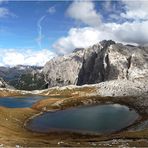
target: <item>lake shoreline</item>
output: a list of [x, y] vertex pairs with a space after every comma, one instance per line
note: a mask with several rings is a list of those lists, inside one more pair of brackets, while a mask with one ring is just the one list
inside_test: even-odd
[[[147, 141], [148, 134], [148, 130], [144, 130], [132, 132], [128, 130], [130, 127], [114, 133], [105, 135], [95, 135], [81, 134], [65, 132], [53, 132], [46, 134], [37, 133], [28, 131], [24, 127], [25, 122], [30, 118], [42, 112], [51, 111], [61, 110], [73, 107], [93, 104], [116, 103], [122, 104], [134, 109], [141, 115], [141, 119], [140, 119], [133, 125], [135, 126], [140, 123], [148, 119], [148, 115], [146, 110], [147, 108], [142, 105], [138, 104], [136, 100], [140, 100], [134, 96], [133, 97], [127, 96], [123, 97], [119, 97], [115, 96], [113, 97], [107, 96], [109, 97], [94, 96], [96, 95], [90, 96], [90, 92], [94, 92], [94, 89], [87, 88], [83, 90], [76, 89], [69, 93], [69, 90], [65, 92], [55, 90], [47, 95], [43, 94], [46, 90], [38, 92], [39, 94], [50, 98], [39, 101], [32, 106], [32, 108], [16, 109], [7, 108], [3, 107], [0, 107], [0, 117], [1, 115], [0, 124], [0, 139], [0, 144], [4, 144], [4, 146], [14, 146], [18, 145], [26, 147], [41, 146], [41, 147], [58, 146], [72, 146], [79, 147], [80, 145], [85, 147], [94, 145], [99, 146], [107, 146], [106, 144], [110, 141], [114, 143], [114, 139], [116, 142], [112, 146], [118, 146], [125, 142], [126, 144], [128, 140], [129, 146], [144, 146], [148, 144], [148, 139]], [[56, 96], [53, 98], [51, 98], [52, 95]], [[58, 98], [61, 94], [62, 98]], [[65, 95], [65, 96], [62, 94], [63, 92]]]
[[[35, 137], [37, 136], [38, 138], [43, 140], [44, 141], [46, 141], [44, 138], [46, 137], [48, 139], [47, 141], [53, 136], [54, 137], [55, 137], [56, 144], [52, 146], [58, 146], [58, 141], [60, 141], [61, 137], [70, 136], [72, 135], [73, 138], [70, 140], [71, 139], [65, 140], [70, 143], [72, 143], [69, 141], [73, 141], [74, 136], [77, 139], [81, 138], [82, 143], [83, 143], [82, 145], [86, 146], [85, 144], [89, 142], [83, 142], [88, 140], [86, 139], [89, 139], [93, 137], [98, 143], [101, 139], [101, 142], [104, 138], [106, 142], [107, 139], [110, 140], [114, 137], [116, 137], [116, 138], [119, 137], [122, 139], [122, 134], [120, 136], [120, 133], [123, 133], [126, 132], [126, 129], [116, 132], [112, 134], [103, 135], [99, 136], [101, 135], [85, 134], [81, 134], [69, 132], [54, 132], [52, 131], [51, 133], [45, 134], [33, 132], [27, 131], [29, 130], [24, 129], [24, 128], [21, 124], [21, 129], [20, 127], [19, 132], [23, 132], [23, 133], [20, 137], [22, 136], [22, 137], [22, 139], [24, 139], [23, 136], [24, 137], [23, 135], [24, 134], [28, 137], [27, 135], [30, 135], [30, 138], [27, 138], [28, 142], [28, 143], [24, 145], [25, 144], [22, 144], [21, 140], [18, 140], [21, 139], [21, 138], [15, 137], [17, 138], [16, 143], [19, 143], [20, 141], [20, 145], [27, 146], [32, 146], [36, 143], [33, 142]], [[28, 114], [26, 111], [28, 109], [24, 109], [27, 114], [27, 117], [28, 118], [22, 119], [21, 118], [22, 124], [31, 117], [36, 116], [36, 115], [42, 113], [40, 112], [35, 110], [29, 109], [29, 110]], [[9, 141], [9, 143], [6, 143], [10, 146], [14, 146], [14, 144]], [[47, 144], [45, 144], [41, 142], [42, 144], [40, 145], [44, 146]], [[46, 145], [51, 144], [51, 140], [50, 142], [47, 142], [48, 144]], [[73, 143], [72, 146], [78, 146]], [[142, 119], [141, 118], [138, 122], [142, 121]], [[16, 110], [14, 109], [9, 109], [12, 110]], [[22, 109], [18, 109], [19, 111]], [[19, 117], [16, 119], [20, 119]], [[116, 135], [119, 135], [117, 137], [116, 136]], [[8, 109], [6, 108], [5, 108], [6, 110]], [[81, 137], [86, 137], [84, 138]], [[13, 127], [12, 125], [11, 127]], [[136, 126], [136, 123], [135, 124]], [[31, 144], [32, 143], [34, 144]]]

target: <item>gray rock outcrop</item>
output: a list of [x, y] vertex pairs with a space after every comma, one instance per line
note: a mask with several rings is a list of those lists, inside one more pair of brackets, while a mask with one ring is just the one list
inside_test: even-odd
[[8, 88], [12, 89], [13, 87], [9, 85], [0, 77], [0, 88]]
[[82, 49], [80, 48], [72, 53], [71, 54], [55, 58], [46, 63], [43, 69], [44, 77], [45, 75], [45, 80], [48, 84], [49, 87], [58, 86], [74, 85], [93, 84], [113, 80], [126, 80], [134, 82], [135, 81], [139, 81], [143, 82], [147, 81], [148, 77], [148, 47], [143, 47], [127, 45], [124, 45], [120, 43], [114, 43], [116, 42], [110, 40], [108, 41], [104, 40], [97, 44], [90, 47], [86, 49]]
[[56, 58], [51, 60], [46, 64], [45, 65], [43, 69], [43, 74], [44, 72], [46, 82], [47, 82], [49, 87], [56, 86], [61, 86], [73, 84], [77, 84], [79, 72], [80, 72], [83, 62], [83, 51], [78, 51], [80, 52], [73, 53], [68, 56], [64, 56]]

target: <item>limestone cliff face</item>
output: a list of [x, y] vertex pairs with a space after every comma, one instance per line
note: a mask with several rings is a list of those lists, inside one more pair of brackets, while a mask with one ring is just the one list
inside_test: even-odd
[[43, 74], [44, 72], [46, 82], [47, 82], [49, 87], [58, 86], [63, 86], [71, 84], [77, 85], [90, 84], [94, 84], [106, 81], [115, 80], [146, 81], [147, 81], [148, 75], [148, 47], [141, 47], [128, 45], [124, 45], [120, 43], [114, 43], [116, 42], [110, 40], [108, 41], [105, 40], [101, 42], [86, 49], [75, 50], [75, 52], [65, 56], [63, 56], [53, 59], [46, 63], [43, 69]]
[[78, 76], [83, 64], [83, 58], [84, 54], [83, 51], [78, 51], [80, 52], [73, 53], [67, 56], [58, 57], [58, 58], [50, 60], [47, 64], [46, 63], [43, 69], [43, 71], [45, 78], [46, 82], [48, 83], [49, 87], [56, 86], [62, 86], [72, 84], [77, 84], [78, 80]]

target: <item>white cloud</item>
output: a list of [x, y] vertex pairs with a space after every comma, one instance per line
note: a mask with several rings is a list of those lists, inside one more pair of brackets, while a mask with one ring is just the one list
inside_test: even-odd
[[134, 1], [128, 0], [130, 1], [124, 0], [122, 1], [125, 6], [126, 13], [125, 11], [125, 13], [121, 13], [121, 16], [128, 19], [141, 20], [141, 19], [144, 20], [148, 20], [148, 1], [146, 0], [140, 0]]
[[49, 7], [47, 11], [49, 14], [52, 14], [56, 12], [56, 10], [54, 6], [50, 7]]
[[82, 22], [88, 25], [95, 27], [97, 27], [101, 25], [101, 20], [100, 16], [101, 17], [99, 13], [96, 12], [94, 3], [91, 1], [74, 1], [69, 7], [67, 11], [68, 16], [70, 16], [72, 18]]
[[[69, 16], [77, 20], [79, 20], [86, 24], [87, 24], [91, 27], [77, 28], [71, 28], [69, 31], [67, 36], [59, 38], [54, 44], [53, 46], [57, 51], [57, 53], [61, 54], [65, 54], [70, 52], [75, 49], [73, 48], [83, 47], [87, 47], [96, 43], [104, 39], [111, 39], [119, 42], [131, 44], [148, 45], [148, 28], [147, 30], [148, 22], [148, 1], [122, 1], [124, 5], [124, 8], [126, 12], [124, 13], [120, 11], [118, 17], [112, 15], [115, 13], [113, 13], [109, 14], [116, 18], [117, 19], [121, 19], [125, 20], [125, 17], [128, 18], [132, 19], [134, 21], [125, 21], [121, 23], [113, 22], [114, 18], [111, 23], [104, 23], [104, 22], [100, 20], [100, 16], [95, 9], [94, 3], [91, 1], [74, 1], [69, 7], [67, 12]], [[115, 11], [116, 6], [112, 7], [110, 1], [105, 3], [104, 7], [112, 9]], [[95, 27], [98, 25], [100, 27]]]
[[104, 32], [104, 30], [101, 30], [90, 27], [87, 27], [83, 28], [71, 28], [68, 33], [68, 36], [60, 38], [53, 46], [57, 51], [57, 52], [61, 54], [65, 54], [70, 52], [76, 48], [80, 47], [84, 48], [99, 42], [100, 40], [109, 39], [111, 38], [111, 34], [108, 32]]
[[56, 56], [56, 54], [46, 49], [45, 49], [38, 51], [28, 50], [30, 49], [26, 50], [23, 50], [19, 51], [15, 49], [1, 49], [0, 52], [0, 65], [2, 65], [7, 66], [5, 65], [13, 66], [21, 64], [22, 65], [33, 65], [42, 66], [48, 61], [52, 58]]
[[69, 31], [67, 36], [66, 37], [62, 37], [58, 40], [57, 40], [53, 46], [57, 51], [57, 53], [62, 54], [70, 53], [70, 52], [76, 48], [82, 47], [85, 48], [92, 45], [97, 43], [102, 40], [106, 39], [107, 40], [111, 39], [119, 42], [131, 44], [148, 45], [148, 31], [147, 27], [148, 25], [148, 21], [144, 21], [146, 22], [126, 22], [122, 24], [110, 23], [104, 24], [104, 28], [94, 28], [90, 27], [80, 28], [71, 28]]
[[114, 36], [114, 39], [121, 42], [130, 43], [134, 44], [135, 43], [140, 45], [144, 45], [148, 44], [148, 31], [147, 27], [148, 25], [148, 21], [140, 22], [136, 22], [136, 21], [134, 22], [126, 22], [122, 24], [110, 23], [112, 24], [106, 24], [106, 26], [111, 32]]
[[1, 7], [0, 8], [0, 18], [3, 18], [8, 16], [12, 16], [12, 14], [7, 8]]

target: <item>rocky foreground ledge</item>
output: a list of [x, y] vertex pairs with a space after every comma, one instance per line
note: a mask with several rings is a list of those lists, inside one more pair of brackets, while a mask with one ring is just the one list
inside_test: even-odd
[[[46, 96], [50, 98], [48, 98], [38, 102], [33, 105], [32, 108], [12, 109], [10, 108], [0, 107], [0, 144], [3, 144], [5, 146], [17, 146], [15, 145], [24, 146], [86, 146], [144, 146], [148, 146], [148, 128], [142, 123], [147, 123], [148, 117], [148, 90], [147, 81], [136, 81], [122, 80], [124, 81], [116, 80], [111, 80], [113, 81], [108, 81], [97, 84], [92, 85], [88, 85], [78, 86], [72, 85], [61, 87], [55, 87], [43, 90], [28, 91], [24, 91], [8, 89], [0, 88], [0, 96], [13, 96], [36, 95]], [[138, 111], [142, 118], [134, 126], [136, 127], [140, 123], [143, 127], [138, 128], [138, 130], [132, 130], [133, 127], [128, 130], [127, 129], [114, 134], [99, 136], [101, 135], [85, 135], [70, 133], [57, 133], [53, 132], [48, 134], [33, 133], [25, 129], [24, 125], [27, 120], [40, 113], [46, 111], [51, 111], [63, 109], [76, 106], [92, 104], [100, 104], [103, 103], [118, 103], [127, 105], [134, 108]]]

